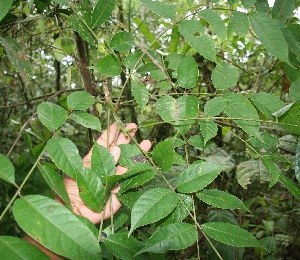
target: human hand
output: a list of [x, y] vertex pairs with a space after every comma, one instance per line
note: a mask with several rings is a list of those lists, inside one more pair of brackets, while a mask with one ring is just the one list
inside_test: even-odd
[[[97, 212], [92, 211], [91, 209], [87, 207], [80, 197], [79, 193], [79, 189], [77, 185], [75, 180], [69, 177], [64, 178], [64, 183], [70, 199], [72, 207], [74, 213], [85, 217], [95, 224], [100, 222], [102, 218], [106, 219], [110, 218], [111, 214], [115, 214], [120, 208], [121, 204], [116, 195], [119, 189], [119, 185], [111, 191], [112, 195], [110, 200], [108, 200], [104, 208], [104, 215], [103, 211]], [[117, 124], [115, 123], [109, 127], [109, 129], [104, 131], [97, 141], [98, 144], [106, 148], [109, 148], [112, 155], [114, 158], [116, 164], [120, 157], [121, 151], [118, 145], [123, 144], [128, 144], [133, 136], [135, 135], [137, 125], [133, 123], [127, 124], [126, 129], [129, 130], [129, 136], [125, 136], [123, 132], [117, 133]], [[92, 150], [90, 150], [88, 154], [83, 158], [83, 163], [84, 167], [90, 168], [91, 164], [91, 160]], [[140, 143], [140, 147], [143, 151], [148, 152], [151, 147], [151, 141], [145, 140]], [[124, 174], [128, 169], [119, 165], [116, 168], [116, 175]]]

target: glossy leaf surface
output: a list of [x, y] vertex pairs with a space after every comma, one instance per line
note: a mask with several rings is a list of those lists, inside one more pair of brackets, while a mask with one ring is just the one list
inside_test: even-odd
[[73, 259], [92, 259], [96, 258], [101, 259], [101, 251], [97, 239], [91, 231], [73, 213], [57, 202], [44, 196], [36, 195], [29, 195], [17, 200], [16, 200], [13, 206], [13, 213], [16, 220], [20, 227], [28, 234], [44, 246], [54, 252], [65, 257]]
[[161, 219], [167, 215], [172, 212], [172, 211], [176, 206], [178, 199], [177, 195], [174, 191], [163, 188], [154, 188], [147, 191], [142, 195], [138, 199], [135, 203], [132, 209], [131, 218], [131, 227], [129, 235], [137, 228], [148, 224], [153, 223]]

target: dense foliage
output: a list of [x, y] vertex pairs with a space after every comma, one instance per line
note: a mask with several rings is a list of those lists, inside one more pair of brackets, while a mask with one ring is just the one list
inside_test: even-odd
[[[4, 259], [41, 259], [48, 258], [39, 250], [20, 238], [26, 233], [50, 250], [67, 258], [75, 259], [210, 259], [298, 259], [300, 244], [299, 213], [300, 187], [300, 27], [299, 18], [300, 2], [293, 0], [276, 0], [271, 8], [267, 0], [181, 0], [177, 1], [129, 0], [85, 0], [79, 1], [57, 0], [2, 0], [0, 12], [0, 67], [3, 75], [0, 80], [1, 102], [0, 106], [1, 136], [0, 173], [0, 252]], [[88, 207], [95, 211], [101, 211], [114, 185], [120, 184], [119, 199], [125, 206], [109, 220], [95, 225], [73, 213], [63, 180], [66, 175], [77, 181], [82, 199]], [[115, 176], [114, 160], [108, 149], [94, 143], [98, 135], [114, 121], [126, 135], [125, 123], [133, 122], [138, 125], [137, 134], [130, 144], [119, 145], [122, 152], [119, 164], [129, 169], [124, 175]], [[148, 138], [154, 145], [148, 154], [139, 149], [138, 142]], [[83, 168], [82, 158], [93, 146], [91, 169]], [[55, 196], [60, 197], [65, 207], [55, 201]]]

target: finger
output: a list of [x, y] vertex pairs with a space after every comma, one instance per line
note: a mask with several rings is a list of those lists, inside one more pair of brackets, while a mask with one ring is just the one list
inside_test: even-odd
[[116, 137], [117, 129], [117, 124], [115, 123], [113, 123], [109, 128], [108, 130], [105, 130], [97, 140], [97, 143], [102, 146], [107, 147], [111, 145], [114, 141]]
[[137, 126], [135, 123], [130, 123], [126, 125], [126, 129], [129, 131], [127, 137], [122, 131], [119, 135], [117, 141], [117, 145], [122, 144], [126, 144], [130, 143], [131, 139], [130, 137], [133, 137], [135, 135]]
[[110, 152], [114, 159], [115, 163], [116, 164], [120, 158], [121, 153], [121, 149], [117, 146], [114, 146], [110, 148]]
[[141, 145], [139, 145], [141, 149], [145, 152], [148, 152], [151, 148], [152, 145], [150, 141], [148, 140], [144, 140], [139, 144]]

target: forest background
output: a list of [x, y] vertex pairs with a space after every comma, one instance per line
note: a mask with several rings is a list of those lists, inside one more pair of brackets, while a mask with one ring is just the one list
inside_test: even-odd
[[[299, 1], [293, 0], [206, 0], [153, 1], [149, 0], [86, 0], [78, 1], [56, 0], [1, 0], [0, 19], [0, 93], [1, 152], [0, 157], [0, 251], [12, 258], [21, 255], [26, 259], [45, 257], [20, 238], [26, 233], [57, 254], [73, 259], [140, 259], [268, 259], [298, 259], [300, 244], [299, 202], [300, 198], [300, 46]], [[118, 196], [124, 206], [111, 220], [94, 225], [72, 213], [69, 199], [62, 183], [65, 174], [77, 180], [82, 200], [93, 210], [100, 210], [110, 195], [110, 190], [118, 183], [122, 186]], [[130, 169], [123, 177], [113, 176], [112, 158], [108, 150], [93, 144], [98, 135], [115, 121], [123, 132], [125, 123], [134, 122], [138, 125], [136, 137], [131, 144], [121, 146], [122, 154], [119, 164]], [[92, 168], [88, 171], [82, 168], [81, 158], [93, 147]], [[137, 145], [143, 139], [150, 139], [154, 148], [148, 153], [141, 152]], [[64, 201], [65, 207], [52, 200], [57, 195]]]

